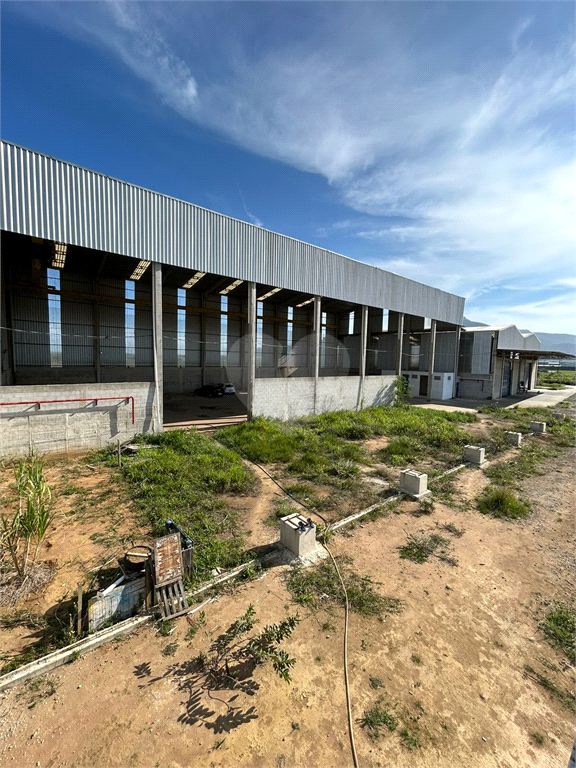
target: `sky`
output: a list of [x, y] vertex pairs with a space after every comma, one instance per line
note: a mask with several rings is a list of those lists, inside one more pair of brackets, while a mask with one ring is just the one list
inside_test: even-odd
[[425, 2], [29, 2], [9, 0], [1, 3], [1, 131], [7, 140], [320, 246], [466, 297], [466, 317], [483, 323], [508, 324], [540, 332], [576, 333], [575, 27], [575, 6], [572, 2]]

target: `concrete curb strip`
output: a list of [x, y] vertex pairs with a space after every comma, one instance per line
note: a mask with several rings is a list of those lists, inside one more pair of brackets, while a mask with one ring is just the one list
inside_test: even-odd
[[[88, 652], [113, 639], [141, 627], [152, 619], [151, 614], [130, 618], [115, 625], [95, 633], [85, 638], [45, 656], [4, 675], [0, 676], [0, 692], [68, 663], [78, 654]], [[204, 584], [196, 590], [186, 593], [186, 597], [193, 597], [215, 586], [239, 575], [248, 568], [258, 564], [260, 559], [254, 559], [229, 572], [220, 575]]]

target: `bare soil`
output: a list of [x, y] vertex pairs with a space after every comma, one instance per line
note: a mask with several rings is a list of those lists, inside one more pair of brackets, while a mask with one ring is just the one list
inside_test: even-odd
[[[546, 642], [537, 625], [555, 599], [572, 602], [575, 499], [574, 450], [567, 450], [547, 466], [547, 474], [527, 480], [523, 487], [534, 508], [529, 520], [514, 523], [483, 516], [469, 502], [485, 481], [482, 471], [470, 468], [458, 474], [456, 484], [463, 492], [451, 507], [437, 503], [433, 514], [420, 516], [414, 503], [405, 502], [390, 516], [362, 524], [330, 540], [333, 552], [351, 555], [356, 572], [373, 577], [378, 592], [401, 599], [403, 610], [382, 621], [351, 614], [349, 638], [349, 665], [357, 750], [361, 766], [442, 766], [446, 768], [513, 766], [556, 768], [567, 764], [574, 735], [573, 714], [524, 672], [528, 664], [564, 691], [574, 691], [574, 669], [565, 656]], [[238, 587], [205, 608], [206, 623], [191, 641], [186, 639], [187, 621], [179, 618], [172, 636], [160, 637], [152, 626], [121, 642], [109, 644], [32, 683], [12, 689], [1, 696], [2, 736], [1, 758], [4, 766], [114, 767], [255, 766], [282, 768], [297, 766], [348, 767], [352, 762], [348, 738], [343, 671], [343, 611], [299, 609], [303, 620], [285, 646], [296, 659], [291, 686], [278, 679], [268, 666], [254, 671], [255, 695], [228, 691], [214, 692], [211, 697], [201, 689], [190, 662], [253, 602], [261, 624], [277, 622], [294, 609], [284, 581], [287, 565], [269, 570], [262, 579]], [[449, 552], [459, 563], [453, 566], [434, 557], [421, 565], [400, 558], [398, 550], [410, 532], [440, 532], [450, 539]], [[398, 728], [372, 741], [358, 722], [379, 698], [399, 720]], [[420, 745], [411, 750], [404, 745], [400, 733], [406, 727]], [[442, 526], [451, 523], [465, 531], [460, 537], [448, 534]], [[179, 644], [172, 657], [161, 653], [173, 641]], [[385, 687], [372, 689], [368, 678], [379, 677]]]

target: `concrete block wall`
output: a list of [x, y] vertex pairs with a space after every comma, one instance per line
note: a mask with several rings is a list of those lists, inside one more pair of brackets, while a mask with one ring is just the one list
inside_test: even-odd
[[329, 411], [350, 410], [358, 408], [362, 400], [364, 407], [392, 404], [394, 392], [394, 376], [367, 376], [364, 381], [363, 401], [359, 376], [346, 376], [344, 377], [322, 377], [318, 379], [315, 398], [315, 378], [256, 379], [254, 386], [254, 415], [283, 420], [287, 420]]
[[37, 405], [0, 405], [0, 454], [4, 459], [27, 454], [32, 450], [43, 454], [101, 447], [109, 443], [123, 442], [140, 433], [153, 431], [154, 384], [150, 382], [123, 382], [100, 384], [63, 384], [28, 386], [5, 386], [0, 388], [0, 403], [53, 399], [119, 397], [135, 397], [135, 423], [132, 425], [132, 406], [130, 401], [117, 400], [103, 401], [96, 405], [92, 402], [77, 402], [42, 404], [39, 409]]

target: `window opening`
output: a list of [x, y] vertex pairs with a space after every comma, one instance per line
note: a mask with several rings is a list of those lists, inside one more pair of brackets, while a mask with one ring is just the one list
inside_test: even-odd
[[126, 367], [135, 367], [135, 281], [131, 280], [125, 280], [125, 345]]
[[[51, 367], [62, 367], [62, 342], [61, 319], [61, 299], [60, 295], [56, 295], [48, 294], [49, 343], [50, 355], [50, 363]], [[57, 291], [60, 291], [60, 270], [48, 267], [47, 272], [47, 286]]]
[[185, 368], [186, 344], [186, 290], [180, 287], [177, 291], [177, 304], [178, 308], [177, 313], [177, 367]]
[[321, 327], [320, 350], [320, 367], [325, 369], [326, 365], [326, 351], [327, 331], [326, 327], [327, 321], [327, 313], [322, 311], [321, 316]]
[[348, 323], [348, 334], [353, 336], [354, 332], [355, 316], [355, 312], [352, 310], [349, 314]]
[[263, 338], [263, 302], [257, 301], [257, 312], [256, 335], [256, 367], [262, 367]]
[[226, 313], [228, 312], [228, 295], [221, 295], [221, 310], [220, 335], [220, 353], [221, 367], [227, 367], [228, 340], [228, 317]]
[[383, 310], [382, 317], [382, 326], [381, 331], [384, 332], [388, 332], [389, 328], [389, 310]]
[[287, 308], [287, 317], [288, 321], [287, 326], [286, 349], [286, 354], [290, 356], [292, 351], [293, 337], [293, 307], [289, 306]]

